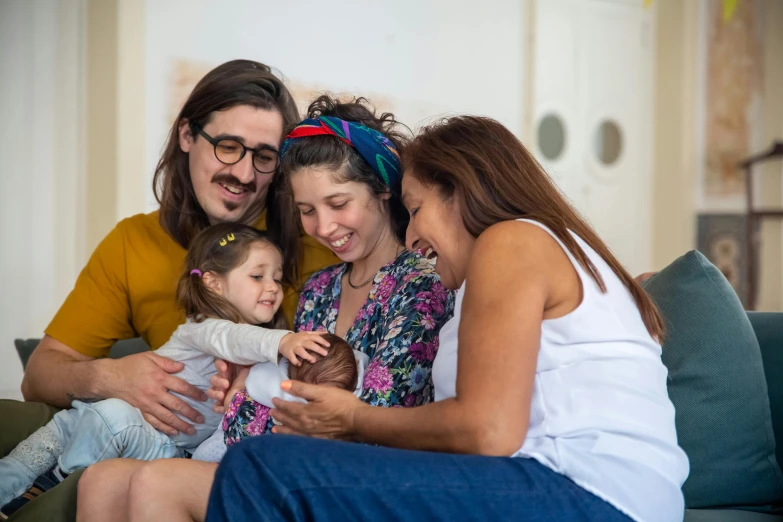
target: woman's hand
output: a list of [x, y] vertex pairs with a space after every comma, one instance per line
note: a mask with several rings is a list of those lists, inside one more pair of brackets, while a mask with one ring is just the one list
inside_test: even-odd
[[224, 407], [227, 411], [236, 393], [245, 388], [245, 383], [250, 370], [250, 366], [237, 366], [237, 375], [225, 396], [223, 403]]
[[217, 358], [214, 364], [218, 373], [210, 378], [211, 387], [207, 391], [207, 396], [215, 401], [212, 407], [214, 412], [223, 415], [225, 412], [224, 402], [228, 391], [234, 379], [235, 373], [235, 365]]
[[287, 401], [277, 398], [273, 399], [274, 408], [270, 411], [270, 415], [283, 425], [273, 427], [273, 433], [303, 435], [325, 438], [350, 439], [355, 435], [355, 417], [358, 410], [371, 407], [360, 401], [352, 392], [329, 386], [305, 384], [299, 381], [284, 381], [280, 388], [309, 402], [305, 404]]
[[314, 352], [326, 357], [328, 353], [326, 349], [330, 346], [329, 342], [325, 340], [322, 336], [325, 332], [300, 332], [286, 334], [280, 341], [278, 351], [282, 355], [287, 359], [295, 366], [302, 365], [297, 356], [312, 363], [316, 362], [314, 357], [308, 352]]

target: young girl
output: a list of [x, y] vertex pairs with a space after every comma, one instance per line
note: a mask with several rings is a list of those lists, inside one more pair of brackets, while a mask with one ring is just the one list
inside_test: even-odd
[[[156, 353], [185, 364], [178, 377], [203, 390], [208, 389], [210, 377], [216, 373], [214, 366], [215, 357], [246, 365], [266, 361], [276, 365], [281, 355], [295, 366], [301, 365], [299, 358], [315, 363], [314, 354], [326, 355], [329, 342], [317, 333], [302, 332], [296, 334], [284, 329], [285, 320], [280, 308], [283, 298], [281, 283], [283, 259], [279, 249], [254, 228], [236, 223], [225, 223], [206, 229], [193, 240], [186, 259], [186, 267], [177, 287], [177, 298], [188, 319]], [[179, 394], [177, 396], [201, 413], [202, 421], [190, 432], [170, 436], [156, 430], [144, 419], [140, 411], [120, 399], [108, 399], [90, 404], [75, 400], [72, 409], [61, 411], [47, 424], [18, 445], [8, 456], [0, 460], [0, 507], [26, 491], [36, 478], [57, 465], [52, 475], [59, 480], [76, 470], [106, 459], [120, 457], [148, 460], [186, 456], [215, 431], [222, 416], [213, 412], [211, 401], [201, 403]]]

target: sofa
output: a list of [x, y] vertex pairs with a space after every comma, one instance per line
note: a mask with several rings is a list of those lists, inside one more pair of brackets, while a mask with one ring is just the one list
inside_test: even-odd
[[[760, 345], [767, 385], [771, 413], [776, 442], [776, 456], [778, 464], [783, 468], [783, 312], [770, 313], [758, 312], [748, 312], [748, 316]], [[685, 522], [783, 522], [783, 503], [779, 508], [779, 514], [775, 514], [775, 506], [768, 506], [773, 513], [761, 513], [748, 508], [741, 509], [731, 508], [712, 509], [708, 508], [694, 509], [687, 509], [685, 518]]]
[[[669, 394], [675, 407], [678, 438], [691, 463], [691, 473], [683, 488], [686, 501], [685, 522], [783, 522], [783, 412], [783, 313], [746, 312], [723, 275], [698, 252], [690, 252], [645, 283], [645, 287], [660, 309], [667, 327], [667, 338], [663, 345], [663, 360], [669, 370]], [[142, 340], [119, 341], [112, 349], [110, 357], [118, 357], [148, 349]], [[23, 366], [37, 343], [37, 339], [15, 341]]]

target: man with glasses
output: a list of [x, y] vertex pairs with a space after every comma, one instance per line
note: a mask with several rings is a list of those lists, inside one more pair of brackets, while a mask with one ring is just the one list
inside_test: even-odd
[[[105, 358], [115, 340], [142, 337], [153, 350], [165, 343], [185, 318], [175, 301], [175, 291], [189, 241], [201, 230], [218, 222], [242, 222], [266, 231], [281, 246], [286, 262], [286, 296], [284, 305], [290, 321], [296, 308], [299, 286], [315, 271], [338, 261], [331, 252], [310, 239], [299, 235], [298, 217], [289, 203], [277, 197], [279, 149], [285, 128], [299, 120], [295, 102], [282, 82], [264, 64], [238, 59], [219, 66], [204, 77], [193, 90], [172, 127], [164, 151], [156, 169], [154, 183], [160, 211], [134, 216], [119, 223], [97, 248], [30, 359], [21, 388], [28, 402], [0, 400], [0, 457], [9, 453], [17, 444], [46, 423], [59, 408], [69, 407], [73, 399], [87, 402], [118, 397], [140, 409], [148, 422], [163, 433], [192, 432], [192, 426], [178, 417], [175, 412], [194, 422], [202, 422], [197, 412], [168, 391], [173, 391], [204, 401], [205, 393], [175, 376], [183, 365], [148, 352], [113, 360]], [[43, 477], [31, 491], [5, 508], [0, 520], [15, 510], [12, 520], [69, 520], [75, 516], [76, 475], [46, 494], [39, 494], [60, 477]]]

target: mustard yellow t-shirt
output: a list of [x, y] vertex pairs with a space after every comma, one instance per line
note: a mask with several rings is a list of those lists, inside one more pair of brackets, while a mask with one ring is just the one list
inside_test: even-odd
[[[46, 330], [46, 334], [85, 355], [95, 357], [107, 355], [113, 343], [118, 340], [141, 336], [152, 349], [157, 349], [166, 342], [177, 327], [185, 321], [184, 313], [176, 304], [176, 287], [183, 268], [186, 251], [165, 232], [159, 222], [159, 212], [140, 214], [121, 221], [102, 241], [79, 276], [73, 289]], [[302, 238], [303, 248], [302, 284], [317, 270], [340, 262], [334, 254], [308, 236]], [[292, 289], [286, 289], [283, 306], [290, 323], [295, 313], [299, 293]], [[266, 216], [264, 213], [255, 226], [262, 230], [266, 230]]]

